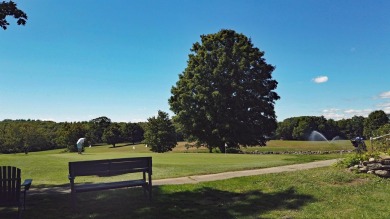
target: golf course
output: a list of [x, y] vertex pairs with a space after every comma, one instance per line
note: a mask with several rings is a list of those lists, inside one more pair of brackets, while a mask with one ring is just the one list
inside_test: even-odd
[[[48, 151], [0, 155], [0, 165], [14, 165], [22, 169], [22, 179], [30, 178], [34, 180], [30, 190], [48, 188], [46, 192], [28, 194], [26, 208], [22, 218], [203, 218], [207, 217], [216, 218], [365, 218], [370, 217], [385, 218], [389, 209], [383, 203], [390, 202], [388, 181], [372, 175], [352, 173], [342, 168], [333, 166], [299, 171], [244, 177], [193, 184], [153, 186], [153, 199], [151, 203], [143, 196], [142, 188], [119, 189], [85, 193], [78, 195], [78, 204], [76, 209], [72, 209], [69, 193], [50, 192], [50, 189], [69, 187], [68, 172], [68, 162], [77, 161], [151, 156], [153, 160], [153, 180], [243, 170], [257, 169], [345, 157], [348, 154], [338, 153], [309, 155], [303, 154], [275, 154], [280, 151], [330, 151], [334, 150], [345, 151], [353, 148], [348, 141], [342, 141], [332, 144], [321, 142], [299, 141], [270, 141], [267, 147], [242, 148], [245, 154], [206, 153], [207, 149], [200, 148], [187, 150], [183, 141], [170, 153], [151, 153], [144, 144], [123, 144], [114, 148], [110, 145], [100, 145], [86, 148], [83, 154], [65, 152], [61, 149]], [[117, 181], [133, 177], [131, 173], [113, 177], [80, 177], [79, 182], [89, 183]], [[14, 218], [16, 210], [12, 208], [0, 208], [2, 218]], [[272, 154], [251, 154], [251, 151], [261, 151], [276, 152]]]

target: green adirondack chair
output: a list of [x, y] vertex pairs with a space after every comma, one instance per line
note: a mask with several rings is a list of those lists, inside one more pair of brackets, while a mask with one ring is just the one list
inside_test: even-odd
[[27, 190], [31, 187], [32, 179], [26, 179], [21, 185], [21, 171], [19, 168], [10, 166], [0, 166], [0, 206], [5, 207], [18, 207], [18, 218], [21, 218], [21, 212], [25, 209], [26, 195]]

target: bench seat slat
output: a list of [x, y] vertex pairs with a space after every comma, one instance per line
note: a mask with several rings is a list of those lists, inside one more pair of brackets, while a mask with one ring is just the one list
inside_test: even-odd
[[109, 189], [113, 189], [129, 187], [140, 186], [147, 185], [147, 182], [143, 180], [132, 180], [128, 181], [113, 182], [105, 183], [85, 184], [76, 184], [74, 188], [77, 193], [93, 191], [105, 190]]

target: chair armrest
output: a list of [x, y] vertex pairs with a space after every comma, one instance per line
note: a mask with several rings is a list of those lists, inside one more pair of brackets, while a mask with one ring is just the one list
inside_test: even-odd
[[32, 179], [27, 179], [23, 182], [24, 183], [20, 185], [23, 186], [24, 186], [24, 190], [29, 190], [30, 187], [32, 183]]

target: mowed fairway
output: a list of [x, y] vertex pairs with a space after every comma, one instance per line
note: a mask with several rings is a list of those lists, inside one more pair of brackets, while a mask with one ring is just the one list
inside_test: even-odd
[[[107, 159], [130, 157], [153, 156], [153, 178], [158, 179], [214, 173], [239, 170], [262, 168], [314, 161], [317, 160], [340, 158], [340, 154], [322, 155], [263, 155], [241, 154], [201, 153], [182, 153], [186, 150], [182, 143], [172, 152], [160, 154], [151, 152], [142, 144], [134, 145], [118, 145], [115, 149], [108, 145], [87, 147], [82, 155], [75, 153], [69, 153], [65, 152], [61, 149], [41, 152], [32, 152], [28, 154], [0, 154], [0, 165], [8, 165], [18, 167], [22, 169], [22, 178], [33, 178], [33, 187], [46, 187], [63, 185], [67, 185], [69, 182], [67, 177], [68, 173], [68, 162], [73, 161]], [[125, 175], [114, 178], [109, 177], [97, 179], [101, 181], [119, 180], [116, 178], [127, 178], [130, 176]], [[265, 147], [257, 147], [260, 149], [266, 148], [270, 150], [274, 149], [281, 150], [276, 147], [269, 146]], [[86, 177], [84, 181], [95, 181], [97, 177]], [[208, 149], [199, 149], [203, 151]]]
[[[148, 202], [140, 188], [122, 189], [78, 194], [78, 209], [72, 209], [69, 194], [59, 193], [38, 193], [28, 196], [27, 209], [23, 214], [24, 218], [61, 218], [72, 219], [93, 218], [97, 219], [114, 218], [120, 219], [131, 218], [317, 218], [387, 218], [389, 210], [386, 204], [390, 201], [389, 181], [369, 174], [356, 174], [333, 166], [308, 170], [245, 177], [194, 184], [153, 186], [153, 202]], [[25, 154], [16, 154], [0, 155], [0, 165], [15, 165], [22, 169], [23, 178], [34, 178], [33, 187], [42, 187], [63, 185], [68, 187], [67, 170], [69, 161], [144, 156], [153, 156], [153, 178], [157, 179], [247, 169], [260, 168], [306, 162], [323, 159], [342, 158], [341, 154], [317, 155], [266, 155], [206, 153], [183, 153], [183, 142], [173, 152], [161, 154], [152, 153], [143, 145], [120, 145], [116, 148], [105, 145], [86, 148], [85, 154], [69, 153], [58, 150]], [[0, 208], [0, 218], [14, 218], [16, 209]], [[308, 142], [292, 142], [297, 151], [302, 151], [313, 146]], [[281, 146], [293, 150], [283, 142], [266, 148], [270, 151], [280, 151]], [[84, 182], [94, 182], [96, 178], [86, 178]], [[103, 177], [98, 180], [111, 180], [111, 177]]]

